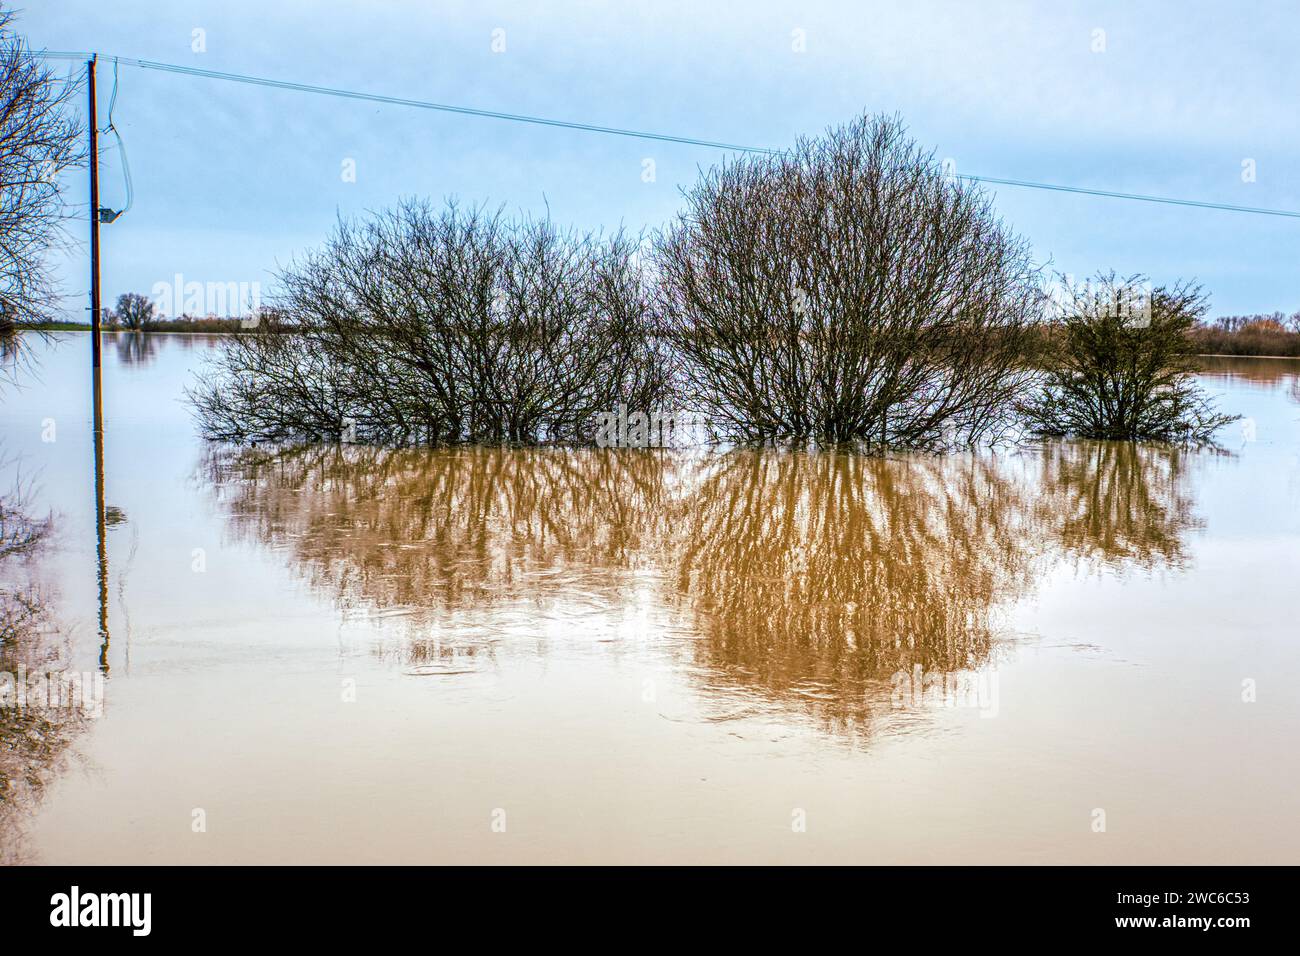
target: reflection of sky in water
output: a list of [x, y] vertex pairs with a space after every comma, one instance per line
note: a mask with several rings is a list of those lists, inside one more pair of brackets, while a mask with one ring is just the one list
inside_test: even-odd
[[[109, 531], [111, 663], [107, 714], [78, 740], [85, 770], [61, 773], [32, 823], [31, 854], [52, 861], [638, 859], [954, 861], [1237, 861], [1287, 858], [1285, 787], [1295, 785], [1294, 717], [1275, 692], [1298, 678], [1287, 577], [1296, 561], [1296, 379], [1292, 363], [1217, 363], [1205, 380], [1226, 410], [1253, 418], [1257, 439], [1222, 455], [1064, 442], [991, 456], [904, 456], [882, 461], [834, 455], [520, 451], [227, 450], [198, 442], [180, 397], [204, 348], [167, 341], [142, 363], [106, 349], [107, 499], [126, 519]], [[39, 354], [39, 382], [7, 395], [0, 414], [10, 475], [18, 463], [57, 522], [41, 566], [75, 664], [95, 659], [95, 600], [86, 338], [68, 335], [58, 350]], [[942, 696], [896, 708], [897, 673], [996, 675], [996, 717]], [[202, 804], [228, 819], [223, 836], [198, 845], [169, 817]], [[519, 821], [508, 846], [479, 839], [484, 809], [509, 804]], [[1127, 824], [1090, 843], [1086, 815], [1098, 805]], [[808, 841], [788, 846], [790, 807], [810, 808]], [[1232, 813], [1236, 836], [1206, 832], [1197, 815]], [[328, 825], [293, 815], [305, 794], [328, 811]], [[1275, 688], [1249, 707], [1239, 702], [1243, 677]], [[57, 421], [57, 441], [41, 442], [42, 421]], [[357, 703], [340, 704], [342, 682], [352, 680]], [[105, 825], [79, 823], [92, 805]]]

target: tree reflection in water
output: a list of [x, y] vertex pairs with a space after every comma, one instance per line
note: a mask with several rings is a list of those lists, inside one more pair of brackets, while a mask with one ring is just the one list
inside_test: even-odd
[[18, 686], [38, 687], [31, 679], [42, 674], [62, 671], [61, 661], [69, 655], [66, 639], [55, 624], [48, 589], [40, 581], [38, 559], [49, 538], [52, 527], [51, 519], [31, 516], [27, 496], [20, 491], [0, 497], [0, 682], [0, 786], [0, 865], [20, 862], [24, 857], [23, 827], [30, 813], [65, 763], [71, 743], [85, 727], [86, 712], [76, 708], [43, 706], [33, 699], [20, 706]]
[[884, 459], [831, 451], [817, 453], [761, 451], [722, 455], [698, 487], [677, 555], [675, 587], [691, 609], [701, 636], [700, 653], [726, 678], [805, 702], [825, 717], [851, 721], [867, 707], [868, 685], [919, 665], [927, 673], [975, 669], [986, 663], [994, 639], [993, 610], [1029, 587], [1032, 549], [1037, 545], [1025, 486], [999, 472], [992, 461], [964, 455]]
[[1188, 533], [1201, 527], [1186, 477], [1190, 466], [1213, 451], [1194, 452], [1174, 446], [1140, 444], [1129, 442], [1078, 441], [1049, 443], [1043, 447], [1040, 508], [1042, 521], [1052, 528], [1057, 547], [1072, 559], [1120, 567], [1130, 564], [1148, 570], [1162, 566], [1183, 567], [1187, 560], [1185, 549]]
[[160, 341], [158, 336], [140, 332], [118, 332], [107, 336], [115, 347], [119, 364], [123, 366], [148, 366], [156, 360]]
[[647, 593], [660, 614], [646, 639], [672, 632], [665, 649], [691, 674], [706, 699], [744, 697], [755, 706], [807, 713], [829, 729], [864, 729], [888, 705], [890, 678], [899, 673], [951, 674], [988, 668], [1002, 633], [999, 614], [1028, 593], [1052, 561], [1076, 560], [1151, 567], [1184, 563], [1183, 538], [1196, 524], [1186, 480], [1188, 452], [1129, 444], [1060, 442], [1006, 456], [918, 455], [885, 459], [838, 451], [742, 450], [701, 455], [635, 450], [477, 448], [386, 450], [348, 446], [312, 446], [273, 450], [211, 447], [203, 468], [238, 531], [288, 554], [297, 572], [345, 609], [404, 621], [400, 655], [405, 666], [467, 666], [475, 657], [545, 651], [546, 643], [519, 637], [574, 632], [583, 614], [614, 612]]
[[494, 653], [499, 635], [531, 629], [535, 636], [545, 619], [621, 606], [628, 573], [645, 565], [645, 554], [658, 546], [668, 509], [664, 465], [653, 451], [622, 453], [593, 450], [463, 448], [387, 450], [352, 446], [306, 446], [281, 450], [215, 450], [205, 464], [238, 532], [288, 550], [295, 567], [313, 587], [332, 593], [341, 608], [397, 621], [404, 629], [403, 650], [408, 664]]

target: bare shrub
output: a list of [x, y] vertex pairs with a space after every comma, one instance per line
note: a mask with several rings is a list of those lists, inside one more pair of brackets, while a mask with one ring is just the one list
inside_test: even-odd
[[13, 13], [0, 6], [0, 335], [25, 324], [53, 319], [52, 308], [55, 298], [46, 267], [46, 254], [58, 242], [63, 207], [59, 174], [79, 161], [78, 130], [67, 111], [68, 99], [74, 90], [32, 56], [22, 39], [12, 32]]
[[622, 403], [646, 409], [661, 401], [670, 381], [665, 348], [651, 337], [654, 304], [637, 259], [637, 242], [621, 233], [609, 237], [560, 231], [547, 221], [507, 219], [502, 213], [412, 202], [363, 222], [341, 222], [324, 247], [282, 273], [281, 319], [231, 341], [208, 378], [192, 394], [206, 435], [229, 440], [332, 439], [343, 437], [393, 445], [474, 442], [589, 441], [597, 415]]
[[744, 158], [713, 168], [686, 194], [687, 208], [660, 239], [657, 257], [666, 326], [683, 359], [687, 400], [725, 435], [746, 440], [812, 438], [920, 448], [995, 436], [1007, 421], [1006, 409], [1034, 372], [1022, 359], [1040, 308], [1039, 280], [1026, 243], [1001, 224], [984, 193], [950, 176], [909, 137], [897, 118], [868, 117], [797, 144], [788, 154]]
[[1189, 334], [1208, 307], [1200, 287], [1186, 283], [1149, 289], [1142, 275], [1120, 280], [1113, 272], [1068, 288], [1055, 345], [1048, 358], [1048, 373], [1044, 385], [1019, 406], [1030, 429], [1040, 435], [1108, 439], [1206, 442], [1235, 416], [1221, 415], [1195, 385], [1196, 344]]

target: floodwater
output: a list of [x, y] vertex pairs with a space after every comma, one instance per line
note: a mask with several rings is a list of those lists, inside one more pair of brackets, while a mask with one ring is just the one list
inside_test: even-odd
[[29, 369], [0, 398], [2, 487], [26, 486], [29, 512], [53, 519], [48, 538], [0, 580], [34, 580], [46, 616], [23, 659], [48, 667], [103, 674], [102, 709], [1, 712], [9, 785], [0, 808], [0, 857], [42, 863], [815, 863], [1300, 863], [1295, 793], [1300, 782], [1300, 620], [1295, 583], [1300, 547], [1300, 361], [1212, 359], [1202, 380], [1225, 410], [1241, 415], [1218, 453], [1065, 441], [972, 455], [865, 458], [838, 453], [501, 450], [387, 451], [367, 448], [233, 449], [198, 440], [182, 392], [213, 343], [175, 335], [105, 344], [104, 561], [98, 551], [88, 336], [28, 345]]

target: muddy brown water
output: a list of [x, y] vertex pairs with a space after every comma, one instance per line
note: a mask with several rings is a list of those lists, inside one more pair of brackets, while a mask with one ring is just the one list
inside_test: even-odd
[[1300, 551], [1300, 361], [1212, 358], [1201, 379], [1225, 410], [1241, 415], [1218, 452], [1059, 441], [988, 453], [870, 458], [831, 452], [304, 448], [290, 451], [209, 446], [196, 437], [182, 390], [215, 342], [166, 335], [105, 346], [105, 573], [101, 584], [89, 419], [89, 339], [71, 334], [30, 348], [31, 367], [0, 403], [5, 488], [26, 482], [32, 510], [53, 515], [52, 536], [20, 570], [37, 585], [49, 616], [26, 659], [81, 673], [104, 673], [101, 714], [48, 714], [58, 745], [31, 747], [32, 722], [0, 714], [6, 744], [26, 761], [0, 808], [0, 838], [10, 863], [440, 862], [1295, 863], [1300, 856], [1294, 794], [1300, 781], [1296, 573]]

